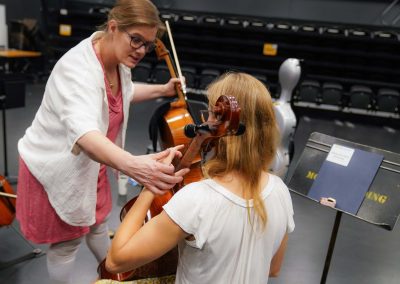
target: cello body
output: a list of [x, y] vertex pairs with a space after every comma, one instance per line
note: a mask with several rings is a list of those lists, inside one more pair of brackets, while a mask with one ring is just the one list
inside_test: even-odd
[[0, 226], [10, 225], [14, 219], [15, 217], [15, 210], [16, 202], [14, 192], [12, 188], [4, 177], [0, 175]]
[[[160, 145], [161, 149], [165, 149], [179, 145], [185, 145], [185, 149], [188, 145], [191, 139], [185, 136], [184, 130], [185, 126], [190, 124], [194, 124], [193, 120], [187, 109], [183, 107], [172, 107], [164, 116], [160, 127], [161, 131], [160, 136]], [[190, 166], [190, 172], [184, 176], [183, 184], [181, 186], [200, 180], [202, 178], [201, 163], [201, 158], [199, 153], [193, 160]]]
[[172, 107], [164, 116], [162, 121], [162, 125], [160, 125], [161, 132], [161, 136], [160, 145], [162, 149], [167, 149], [167, 148], [182, 144], [186, 145], [191, 141], [184, 135], [184, 129], [185, 125], [189, 124], [193, 124], [193, 120], [186, 108], [182, 107], [178, 108], [179, 107]]
[[274, 102], [274, 109], [281, 136], [281, 142], [279, 146], [274, 160], [271, 166], [272, 172], [285, 180], [293, 151], [293, 140], [297, 122], [296, 117], [293, 111], [290, 103], [291, 101], [293, 91], [299, 80], [301, 73], [300, 60], [293, 58], [289, 58], [282, 63], [279, 70], [279, 80], [281, 87], [281, 91], [279, 99]]

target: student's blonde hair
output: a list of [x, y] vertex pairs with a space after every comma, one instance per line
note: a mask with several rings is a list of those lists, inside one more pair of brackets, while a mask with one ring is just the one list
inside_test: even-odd
[[255, 211], [261, 221], [262, 226], [265, 227], [267, 222], [267, 215], [264, 203], [261, 197], [261, 175], [263, 171], [267, 171], [274, 158], [279, 140], [279, 132], [274, 113], [272, 100], [269, 92], [265, 86], [258, 80], [252, 76], [244, 73], [239, 73], [231, 72], [222, 76], [208, 87], [207, 94], [208, 92], [209, 105], [213, 106], [221, 95], [234, 96], [236, 99], [241, 109], [240, 120], [246, 125], [246, 130], [244, 134], [240, 136], [227, 136], [219, 139], [215, 154], [204, 166], [205, 175], [210, 178], [223, 176], [229, 173], [238, 173], [242, 179], [244, 196], [248, 200], [253, 199]]
[[158, 31], [159, 38], [165, 30], [165, 26], [161, 21], [159, 17], [159, 12], [157, 8], [151, 1], [147, 0], [117, 0], [113, 8], [109, 11], [108, 16], [107, 22], [100, 26], [99, 30], [107, 31], [107, 24], [110, 20], [114, 20], [118, 23], [118, 28], [123, 30], [129, 28], [133, 26], [143, 26], [156, 27]]

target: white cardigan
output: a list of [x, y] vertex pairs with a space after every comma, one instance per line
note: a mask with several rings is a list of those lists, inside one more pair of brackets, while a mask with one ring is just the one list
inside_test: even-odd
[[[87, 132], [97, 130], [106, 135], [109, 122], [108, 105], [103, 70], [96, 56], [92, 43], [94, 38], [100, 36], [102, 32], [96, 32], [66, 53], [56, 64], [47, 82], [43, 99], [39, 109], [31, 125], [18, 143], [18, 149], [19, 153], [31, 172], [45, 188], [51, 204], [61, 219], [70, 225], [81, 226], [88, 226], [95, 223], [95, 213], [97, 194], [97, 183], [100, 164], [90, 159], [85, 153], [80, 151], [76, 141]], [[124, 147], [125, 136], [129, 112], [129, 106], [133, 96], [134, 88], [131, 78], [131, 70], [127, 67], [120, 64], [119, 68], [122, 88], [124, 121], [116, 140], [117, 146]]]

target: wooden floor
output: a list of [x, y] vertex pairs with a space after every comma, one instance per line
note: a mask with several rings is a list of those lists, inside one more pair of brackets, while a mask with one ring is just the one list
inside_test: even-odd
[[[346, 215], [342, 216], [332, 260], [330, 264], [326, 283], [351, 284], [357, 283], [370, 284], [398, 284], [400, 277], [399, 263], [400, 259], [400, 230], [398, 225], [391, 232]], [[280, 277], [269, 282], [273, 284], [309, 284], [320, 283], [335, 217], [335, 212], [292, 192], [296, 227], [294, 232], [290, 235], [287, 252]], [[351, 141], [400, 153], [400, 135], [399, 130], [368, 125], [353, 124], [349, 122], [327, 120], [303, 117], [299, 121], [295, 137], [295, 156], [288, 172], [292, 171], [310, 133], [316, 131]], [[17, 142], [31, 122], [41, 101], [44, 85], [28, 85], [25, 108], [7, 110], [7, 125], [8, 167], [11, 176], [17, 175]], [[46, 256], [44, 255], [4, 268], [0, 270], [0, 283], [27, 284], [50, 284], [46, 267]], [[147, 131], [149, 118], [156, 104], [152, 102], [135, 106], [131, 109], [126, 148], [134, 154], [144, 154], [150, 142]], [[48, 247], [29, 243], [19, 235], [18, 222], [14, 221], [12, 226], [0, 228], [0, 264], [31, 252], [35, 248], [40, 248], [45, 252]], [[82, 284], [91, 283], [96, 277], [96, 262], [84, 243], [78, 253], [75, 272], [73, 278], [73, 284]], [[109, 222], [110, 228], [116, 228], [119, 223], [118, 216], [124, 200], [118, 197], [117, 186], [112, 176], [114, 207]], [[0, 159], [0, 173], [4, 171], [3, 159]], [[133, 195], [132, 190], [128, 195]]]

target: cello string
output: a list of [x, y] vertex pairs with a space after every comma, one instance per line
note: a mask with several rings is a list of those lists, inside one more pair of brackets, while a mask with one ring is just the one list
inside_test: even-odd
[[181, 81], [182, 92], [186, 95], [186, 87], [185, 82], [183, 82], [181, 69], [180, 66], [176, 51], [172, 35], [168, 20], [167, 22], [166, 20], [165, 22], [167, 29], [167, 31], [172, 49], [173, 54], [175, 63], [180, 81]]

